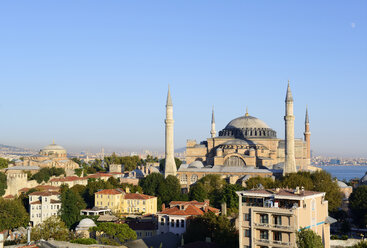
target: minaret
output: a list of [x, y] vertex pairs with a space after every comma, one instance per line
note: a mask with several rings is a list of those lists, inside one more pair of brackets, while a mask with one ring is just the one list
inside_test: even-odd
[[214, 111], [214, 107], [213, 105], [212, 112], [211, 127], [211, 132], [210, 130], [211, 138], [214, 138], [216, 135], [215, 124]]
[[310, 165], [311, 161], [311, 157], [310, 142], [310, 135], [311, 135], [309, 122], [308, 109], [306, 106], [305, 124], [304, 141], [306, 142], [307, 148], [307, 154], [306, 158], [307, 158], [306, 164], [307, 166]]
[[288, 80], [288, 85], [285, 102], [285, 106], [286, 108], [284, 120], [285, 120], [285, 161], [284, 165], [283, 174], [284, 175], [288, 173], [292, 173], [297, 172], [295, 159], [295, 155], [294, 132], [294, 120], [295, 118], [293, 114], [293, 99], [290, 87], [289, 81]]
[[165, 130], [165, 162], [164, 175], [166, 178], [169, 174], [170, 175], [176, 176], [177, 172], [177, 170], [174, 158], [174, 133], [173, 128], [174, 124], [173, 115], [173, 108], [172, 101], [170, 93], [170, 88], [168, 88], [168, 92], [166, 104], [166, 109]]

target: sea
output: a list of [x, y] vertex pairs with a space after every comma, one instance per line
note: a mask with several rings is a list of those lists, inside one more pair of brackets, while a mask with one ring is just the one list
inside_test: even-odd
[[364, 176], [367, 171], [367, 166], [319, 166], [317, 167], [321, 168], [331, 174], [333, 178], [337, 177], [336, 178], [341, 181], [344, 180], [348, 181], [355, 178], [360, 178]]

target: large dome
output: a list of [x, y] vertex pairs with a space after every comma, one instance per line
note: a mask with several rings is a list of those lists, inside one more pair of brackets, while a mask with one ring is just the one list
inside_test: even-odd
[[40, 150], [40, 154], [44, 156], [51, 156], [62, 157], [66, 157], [66, 153], [67, 155], [66, 149], [61, 146], [54, 143], [51, 144], [46, 146]]
[[238, 139], [255, 138], [261, 137], [262, 138], [276, 138], [276, 132], [269, 127], [265, 122], [255, 117], [249, 116], [246, 112], [246, 115], [237, 118], [230, 121], [227, 125], [223, 130], [219, 132], [219, 136], [225, 136], [234, 137]]
[[246, 115], [237, 118], [231, 121], [227, 124], [226, 129], [235, 128], [243, 129], [244, 128], [270, 128], [265, 122], [255, 117], [247, 115], [249, 116], [246, 116]]

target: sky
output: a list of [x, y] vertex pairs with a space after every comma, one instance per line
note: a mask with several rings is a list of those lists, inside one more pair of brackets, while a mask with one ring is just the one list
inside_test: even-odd
[[305, 107], [309, 108], [312, 150], [315, 154], [344, 157], [367, 157], [367, 99], [367, 1], [251, 1], [247, 0], [209, 1], [188, 0], [184, 1], [116, 1], [74, 0], [52, 1], [0, 1], [0, 111], [2, 119], [0, 123], [0, 144], [38, 149], [54, 141], [70, 151], [96, 151], [104, 147], [106, 151], [140, 150], [145, 149], [163, 151], [165, 107], [168, 83], [171, 87], [175, 124], [175, 148], [184, 148], [187, 139], [195, 139], [199, 142], [210, 137], [211, 110], [214, 105], [217, 132], [233, 119], [245, 114], [246, 106], [250, 115], [260, 118], [276, 131], [279, 138], [284, 138], [284, 103], [287, 81], [290, 80], [294, 100], [295, 136], [303, 138]]

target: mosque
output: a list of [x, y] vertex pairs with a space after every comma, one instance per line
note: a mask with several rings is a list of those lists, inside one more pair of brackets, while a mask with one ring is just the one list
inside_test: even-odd
[[189, 189], [189, 187], [202, 177], [209, 174], [218, 174], [232, 183], [243, 183], [252, 176], [271, 177], [277, 173], [283, 175], [301, 170], [308, 170], [310, 163], [310, 134], [308, 112], [306, 108], [304, 139], [294, 139], [294, 132], [293, 96], [288, 82], [285, 104], [285, 138], [284, 140], [277, 137], [277, 133], [263, 121], [253, 116], [249, 115], [247, 109], [245, 115], [231, 120], [216, 136], [214, 113], [213, 109], [212, 116], [210, 137], [199, 143], [193, 140], [188, 140], [186, 146], [186, 164], [182, 164], [177, 172], [174, 160], [173, 149], [173, 106], [170, 91], [168, 93], [166, 107], [166, 145], [165, 176], [172, 175], [177, 176], [181, 183], [181, 187]]
[[29, 156], [23, 158], [23, 161], [19, 161], [15, 164], [18, 166], [22, 166], [27, 167], [27, 166], [43, 168], [46, 167], [51, 168], [49, 167], [63, 168], [68, 176], [74, 175], [74, 170], [80, 167], [79, 165], [73, 161], [67, 158], [67, 152], [65, 148], [61, 146], [54, 143], [48, 145], [41, 149], [37, 155]]

